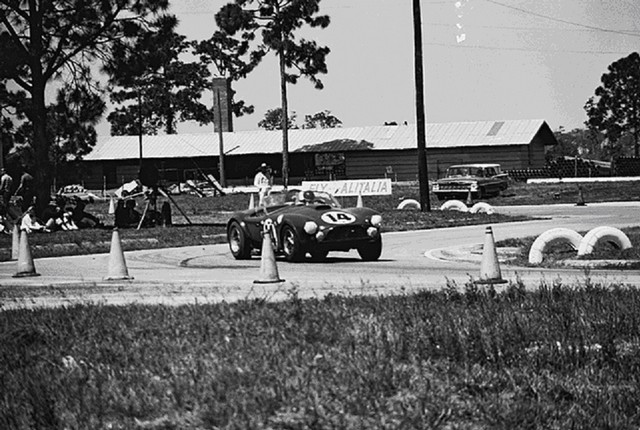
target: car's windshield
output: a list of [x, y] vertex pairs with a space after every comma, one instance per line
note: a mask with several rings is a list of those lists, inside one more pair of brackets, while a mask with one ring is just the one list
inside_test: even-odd
[[452, 167], [447, 170], [447, 176], [449, 177], [466, 176], [470, 176], [470, 168], [466, 167]]
[[310, 191], [301, 191], [297, 194], [295, 202], [297, 204], [314, 204], [327, 205], [338, 208], [341, 207], [340, 203], [330, 194], [326, 192], [320, 191]]
[[300, 190], [298, 189], [290, 189], [286, 190], [271, 190], [264, 200], [264, 205], [268, 207], [273, 206], [290, 205], [295, 203], [298, 194]]

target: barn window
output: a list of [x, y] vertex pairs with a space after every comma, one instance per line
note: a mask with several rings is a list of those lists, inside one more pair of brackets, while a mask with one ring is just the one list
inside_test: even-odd
[[496, 136], [504, 124], [504, 121], [497, 121], [496, 123], [495, 121], [491, 128], [487, 134], [487, 136]]
[[328, 175], [329, 179], [334, 179], [337, 177], [344, 177], [346, 172], [345, 165], [345, 154], [341, 152], [328, 152], [324, 153], [315, 153], [315, 171], [316, 175]]

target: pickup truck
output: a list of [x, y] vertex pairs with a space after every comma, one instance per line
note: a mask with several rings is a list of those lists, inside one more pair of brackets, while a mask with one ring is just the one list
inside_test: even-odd
[[470, 191], [472, 199], [480, 199], [500, 195], [501, 192], [508, 188], [508, 175], [502, 172], [499, 164], [461, 164], [451, 166], [447, 169], [445, 177], [437, 180], [432, 187], [433, 192], [439, 200], [458, 199], [463, 200], [467, 198]]

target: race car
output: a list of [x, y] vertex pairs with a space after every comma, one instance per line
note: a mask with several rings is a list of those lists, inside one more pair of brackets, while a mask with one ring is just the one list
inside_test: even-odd
[[379, 259], [382, 251], [382, 241], [380, 231], [382, 220], [381, 215], [372, 209], [364, 207], [342, 208], [338, 201], [330, 194], [325, 192], [293, 189], [288, 189], [267, 194], [263, 206], [234, 213], [227, 224], [227, 238], [232, 255], [237, 259], [250, 259], [253, 249], [261, 249], [265, 230], [269, 230], [276, 254], [282, 254], [287, 261], [295, 262], [305, 260], [307, 253], [315, 260], [324, 260], [330, 251], [348, 251], [355, 248], [364, 261], [373, 261]]

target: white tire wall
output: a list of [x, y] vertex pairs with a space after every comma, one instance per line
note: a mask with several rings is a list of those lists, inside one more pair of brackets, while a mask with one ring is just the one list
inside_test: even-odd
[[545, 251], [549, 245], [560, 242], [568, 242], [573, 248], [575, 250], [579, 249], [583, 239], [581, 235], [572, 229], [564, 228], [555, 228], [546, 231], [537, 237], [532, 245], [529, 254], [528, 260], [530, 264], [540, 264], [543, 260], [543, 256]]
[[600, 226], [589, 231], [582, 240], [578, 249], [578, 255], [580, 256], [592, 253], [595, 246], [598, 242], [603, 241], [610, 243], [622, 250], [628, 249], [632, 247], [632, 245], [628, 237], [620, 230], [614, 227]]
[[462, 212], [468, 212], [469, 210], [467, 206], [464, 202], [457, 200], [447, 200], [440, 208], [440, 210], [454, 210]]
[[417, 201], [413, 199], [405, 199], [398, 205], [397, 209], [420, 209], [421, 207], [420, 203]]
[[475, 204], [469, 209], [469, 212], [474, 213], [485, 213], [489, 215], [496, 213], [494, 207], [489, 204], [485, 202], [479, 202]]

